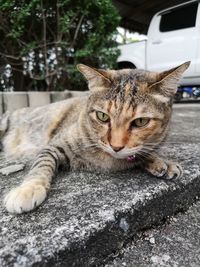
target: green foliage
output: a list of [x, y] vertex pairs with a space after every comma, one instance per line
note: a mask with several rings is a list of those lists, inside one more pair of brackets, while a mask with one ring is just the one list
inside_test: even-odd
[[[34, 80], [38, 82], [45, 81], [47, 90], [59, 88], [67, 89], [71, 88], [77, 90], [77, 85], [82, 88], [83, 81], [75, 69], [75, 65], [80, 62], [97, 67], [105, 67], [114, 68], [119, 53], [115, 39], [116, 35], [116, 29], [119, 24], [120, 18], [116, 10], [113, 6], [111, 0], [51, 0], [47, 1], [43, 0], [23, 0], [19, 1], [15, 0], [0, 0], [0, 34], [2, 42], [0, 44], [0, 55], [4, 58], [4, 62], [11, 65], [13, 69], [26, 73], [30, 80]], [[56, 55], [56, 60], [53, 64], [50, 59], [50, 55], [53, 50]], [[30, 60], [33, 61], [31, 72], [28, 66]], [[34, 52], [32, 58], [29, 57], [29, 52]], [[25, 58], [26, 64], [21, 58]], [[27, 69], [24, 69], [25, 64]]]

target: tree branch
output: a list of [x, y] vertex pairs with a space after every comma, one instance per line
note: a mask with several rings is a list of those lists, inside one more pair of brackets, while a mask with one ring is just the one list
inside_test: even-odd
[[21, 57], [17, 56], [16, 56], [5, 54], [1, 52], [0, 51], [0, 55], [3, 57], [9, 58], [15, 60], [20, 60]]
[[71, 48], [75, 45], [76, 39], [77, 39], [80, 28], [85, 15], [86, 14], [82, 14], [82, 16], [81, 16], [76, 29], [72, 43], [71, 42], [70, 48]]
[[[38, 75], [34, 75], [28, 72], [30, 76], [30, 78], [36, 80], [40, 81], [45, 80], [45, 79], [58, 74], [57, 73], [56, 71], [53, 71], [47, 75], [44, 76], [46, 77], [41, 77]], [[12, 67], [12, 70], [14, 70], [18, 72], [23, 73], [23, 70]]]
[[47, 84], [48, 88], [49, 86], [49, 78], [48, 80], [49, 71], [47, 59], [47, 49], [46, 34], [47, 27], [46, 22], [46, 17], [43, 5], [43, 0], [41, 0], [42, 15], [43, 27], [43, 48], [44, 48], [43, 50], [45, 62], [45, 71], [46, 73], [45, 78], [46, 76], [45, 80]]

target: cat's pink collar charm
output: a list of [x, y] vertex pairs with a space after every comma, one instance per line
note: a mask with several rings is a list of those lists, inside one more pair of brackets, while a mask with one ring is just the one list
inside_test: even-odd
[[132, 156], [128, 156], [127, 159], [128, 162], [134, 162], [136, 158], [135, 155], [130, 155]]

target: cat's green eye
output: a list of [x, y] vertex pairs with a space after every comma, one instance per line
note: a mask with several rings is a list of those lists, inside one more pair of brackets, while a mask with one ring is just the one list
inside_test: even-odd
[[148, 118], [138, 118], [134, 120], [131, 125], [133, 127], [143, 127], [147, 125], [150, 121], [150, 119]]
[[97, 117], [100, 121], [105, 123], [110, 121], [110, 119], [108, 115], [107, 114], [100, 111], [97, 111], [96, 114]]

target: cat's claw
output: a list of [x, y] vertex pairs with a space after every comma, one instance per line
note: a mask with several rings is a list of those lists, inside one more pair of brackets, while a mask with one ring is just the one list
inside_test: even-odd
[[183, 171], [181, 166], [177, 163], [172, 162], [168, 162], [168, 167], [166, 179], [172, 179], [179, 178], [183, 175]]
[[20, 213], [27, 212], [32, 210], [38, 206], [45, 200], [47, 193], [46, 188], [42, 185], [35, 184], [35, 186], [32, 182], [31, 184], [25, 184], [11, 190], [6, 196], [4, 200], [4, 203], [6, 208], [8, 212], [20, 214]]

